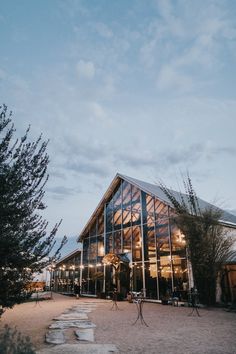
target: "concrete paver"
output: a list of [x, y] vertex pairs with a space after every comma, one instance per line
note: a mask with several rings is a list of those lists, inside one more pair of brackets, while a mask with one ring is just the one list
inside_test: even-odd
[[46, 343], [53, 344], [64, 344], [65, 342], [65, 336], [63, 331], [61, 330], [51, 330], [46, 333], [45, 339]]
[[79, 330], [75, 330], [75, 334], [77, 337], [79, 341], [85, 341], [94, 342], [94, 330], [92, 329], [77, 329]]
[[119, 353], [119, 352], [116, 346], [112, 344], [81, 344], [77, 343], [79, 344], [66, 344], [55, 346], [57, 347], [43, 349], [36, 352], [38, 354], [104, 354]]

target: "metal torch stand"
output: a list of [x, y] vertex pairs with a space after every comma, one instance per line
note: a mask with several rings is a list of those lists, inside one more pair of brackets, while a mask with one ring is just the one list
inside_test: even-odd
[[136, 303], [137, 311], [138, 313], [137, 318], [133, 324], [131, 325], [135, 325], [140, 318], [141, 324], [143, 324], [148, 327], [148, 326], [144, 319], [143, 314], [143, 308], [144, 298], [135, 298], [134, 301], [135, 305]]
[[198, 317], [201, 317], [198, 310], [199, 308], [199, 296], [197, 292], [191, 292], [190, 294], [189, 292], [189, 297], [188, 302], [190, 306], [192, 309], [191, 314], [190, 312], [188, 316], [191, 316], [195, 314], [196, 313]]
[[117, 291], [113, 291], [112, 296], [112, 306], [110, 310], [119, 310], [117, 303]]

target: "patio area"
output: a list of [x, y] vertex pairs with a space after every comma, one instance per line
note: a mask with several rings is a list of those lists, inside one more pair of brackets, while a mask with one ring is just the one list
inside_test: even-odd
[[[45, 335], [54, 317], [59, 316], [68, 309], [81, 303], [92, 304], [96, 301], [96, 305], [88, 315], [88, 319], [97, 326], [94, 330], [95, 344], [110, 344], [115, 345], [120, 353], [175, 354], [234, 354], [236, 350], [235, 332], [236, 314], [231, 312], [227, 312], [223, 309], [200, 309], [200, 318], [195, 313], [190, 317], [191, 309], [187, 307], [177, 307], [152, 303], [143, 303], [143, 314], [147, 327], [139, 320], [133, 325], [137, 317], [137, 309], [135, 304], [124, 301], [118, 303], [118, 310], [112, 310], [112, 301], [86, 298], [81, 298], [77, 301], [75, 298], [54, 294], [53, 299], [35, 303], [27, 303], [15, 306], [12, 310], [6, 311], [1, 320], [0, 325], [7, 323], [11, 326], [16, 326], [24, 334], [30, 336], [33, 343], [37, 350], [45, 348], [45, 353], [50, 351], [53, 346], [45, 343]], [[74, 333], [74, 329], [70, 328], [65, 334], [67, 344], [80, 345], [85, 349], [92, 345], [85, 342], [79, 344]]]

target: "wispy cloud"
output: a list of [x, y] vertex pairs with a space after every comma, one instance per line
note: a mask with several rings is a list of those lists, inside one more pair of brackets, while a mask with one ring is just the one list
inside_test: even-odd
[[200, 89], [213, 79], [217, 70], [221, 70], [224, 59], [222, 55], [223, 51], [228, 51], [232, 56], [235, 51], [235, 43], [233, 44], [236, 34], [236, 28], [235, 24], [228, 15], [225, 10], [224, 5], [217, 2], [207, 2], [203, 7], [200, 2], [193, 3], [189, 4], [185, 1], [176, 1], [157, 1], [158, 17], [153, 19], [147, 28], [143, 39], [143, 43], [140, 48], [140, 57], [141, 61], [151, 73], [153, 77], [157, 77], [157, 87], [159, 91], [175, 93], [184, 92], [192, 92]]
[[[26, 13], [20, 4], [17, 11], [12, 11], [10, 22], [8, 1], [1, 8], [4, 19], [1, 23], [5, 30], [0, 33], [3, 54], [0, 59], [0, 96], [13, 112], [13, 117], [18, 135], [31, 123], [31, 139], [35, 138], [42, 132], [45, 139], [49, 139], [48, 151], [50, 156], [48, 195], [53, 207], [53, 213], [67, 215], [67, 228], [78, 228], [78, 209], [84, 219], [117, 171], [131, 176], [147, 180], [160, 176], [173, 182], [174, 171], [190, 169], [206, 194], [224, 185], [232, 199], [236, 200], [234, 185], [235, 166], [234, 159], [236, 151], [234, 138], [236, 105], [234, 85], [236, 49], [235, 5], [227, 1], [209, 0], [203, 1], [169, 0], [151, 0], [147, 3], [140, 1], [131, 1], [128, 5], [122, 1], [94, 4], [89, 1], [64, 0], [54, 4], [47, 2], [46, 8], [40, 3], [28, 6]], [[39, 26], [36, 8], [44, 13], [44, 26]], [[19, 30], [18, 43], [13, 35]], [[209, 174], [213, 182], [209, 183]]]
[[79, 60], [76, 66], [76, 70], [79, 78], [93, 79], [95, 74], [95, 67], [93, 62], [91, 61], [89, 61]]
[[79, 192], [78, 190], [71, 188], [70, 188], [63, 186], [57, 186], [53, 187], [49, 187], [45, 190], [49, 193], [50, 193], [52, 198], [57, 199], [64, 199], [69, 196]]
[[101, 36], [105, 38], [112, 38], [113, 36], [114, 35], [112, 30], [105, 24], [101, 22], [98, 22], [94, 24], [95, 29], [98, 33]]

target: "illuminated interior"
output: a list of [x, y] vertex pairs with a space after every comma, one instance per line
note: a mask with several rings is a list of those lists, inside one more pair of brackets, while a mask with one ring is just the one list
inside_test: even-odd
[[184, 236], [172, 222], [173, 210], [155, 196], [147, 193], [140, 188], [120, 178], [115, 187], [111, 190], [102, 204], [85, 228], [81, 237], [83, 244], [83, 249], [82, 292], [89, 294], [109, 293], [114, 287], [114, 273], [111, 266], [102, 264], [102, 259], [105, 254], [114, 253], [119, 255], [126, 254], [129, 263], [121, 262], [119, 278], [119, 291], [126, 295], [128, 291], [140, 291], [145, 287], [147, 297], [159, 299], [172, 293], [174, 287], [178, 288], [184, 298], [186, 294], [186, 285], [188, 281], [188, 276], [186, 254], [186, 244]]

